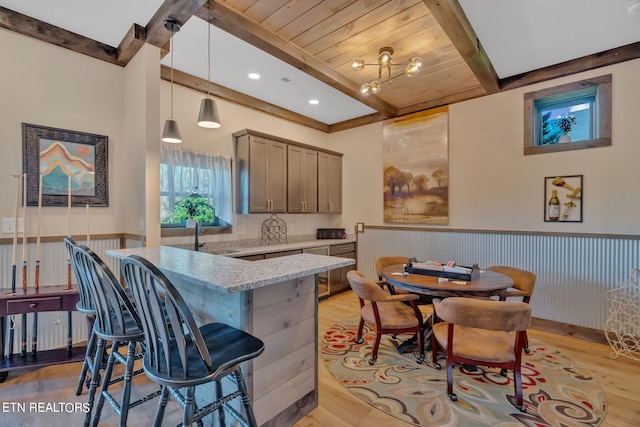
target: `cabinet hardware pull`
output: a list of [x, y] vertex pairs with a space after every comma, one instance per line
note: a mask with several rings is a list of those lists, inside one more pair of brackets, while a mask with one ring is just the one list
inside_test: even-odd
[[37, 307], [38, 304], [36, 303], [31, 303], [30, 306], [30, 308], [34, 308]]

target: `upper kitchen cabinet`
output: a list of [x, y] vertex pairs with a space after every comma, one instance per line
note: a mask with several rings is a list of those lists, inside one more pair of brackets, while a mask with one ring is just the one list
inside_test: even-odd
[[342, 157], [338, 155], [329, 153], [319, 152], [318, 155], [318, 212], [323, 213], [341, 213], [342, 185]]
[[318, 152], [313, 150], [298, 146], [288, 145], [288, 213], [317, 213], [317, 206], [318, 167], [317, 160]]
[[236, 168], [237, 200], [236, 213], [286, 213], [287, 205], [287, 144], [259, 135], [254, 135], [245, 131], [234, 133], [237, 166]]

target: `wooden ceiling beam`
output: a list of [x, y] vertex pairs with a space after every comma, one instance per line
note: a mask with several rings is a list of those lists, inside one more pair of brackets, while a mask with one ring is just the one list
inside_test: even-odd
[[507, 90], [521, 87], [594, 69], [640, 58], [640, 41], [620, 47], [611, 49], [554, 65], [529, 72], [505, 78], [500, 80], [500, 86], [502, 90]]
[[[321, 122], [255, 98], [212, 82], [210, 84], [210, 92], [217, 98], [239, 105], [259, 111], [299, 124], [325, 132], [329, 132], [330, 126]], [[206, 94], [208, 91], [207, 80], [199, 78], [184, 72], [173, 69], [173, 80], [175, 84]], [[166, 81], [171, 81], [171, 68], [161, 64], [161, 78]]]
[[172, 19], [178, 22], [182, 27], [203, 5], [207, 3], [207, 0], [165, 0], [145, 27], [146, 37], [146, 42], [162, 49], [165, 44], [169, 41], [173, 33], [165, 28], [164, 24], [167, 19]]
[[[331, 67], [278, 35], [266, 29], [255, 22], [245, 17], [224, 4], [215, 2], [211, 11], [211, 24], [281, 60], [304, 72], [343, 93], [374, 109], [386, 117], [395, 117], [397, 108], [378, 97], [372, 96], [366, 97], [360, 94], [360, 85], [346, 78]], [[206, 22], [209, 18], [209, 12], [206, 6], [195, 14]]]
[[0, 27], [32, 38], [70, 50], [101, 60], [117, 65], [124, 65], [117, 60], [118, 53], [116, 48], [80, 35], [50, 24], [5, 8], [0, 6]]
[[500, 89], [498, 76], [472, 27], [457, 0], [422, 0], [431, 12], [440, 26], [447, 35], [480, 83], [489, 94], [498, 92]]
[[121, 42], [118, 47], [117, 61], [126, 65], [134, 57], [144, 44], [146, 39], [146, 33], [145, 28], [140, 25], [134, 23]]

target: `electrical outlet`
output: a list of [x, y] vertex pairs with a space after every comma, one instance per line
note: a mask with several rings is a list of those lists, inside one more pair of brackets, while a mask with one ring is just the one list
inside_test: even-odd
[[[7, 234], [12, 234], [14, 231], [15, 218], [2, 218], [2, 233]], [[18, 218], [18, 232], [21, 232], [20, 233], [24, 231], [24, 222], [23, 218]]]

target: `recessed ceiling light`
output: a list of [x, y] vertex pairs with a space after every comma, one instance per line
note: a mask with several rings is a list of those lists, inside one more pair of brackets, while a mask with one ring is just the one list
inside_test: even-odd
[[309, 104], [314, 105], [315, 105], [319, 104], [319, 100], [315, 99], [311, 99], [310, 101], [309, 99]]
[[255, 80], [260, 79], [260, 74], [256, 73], [250, 73], [249, 72], [248, 77], [251, 79]]

